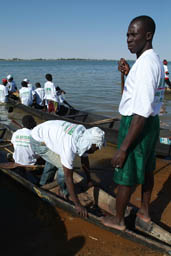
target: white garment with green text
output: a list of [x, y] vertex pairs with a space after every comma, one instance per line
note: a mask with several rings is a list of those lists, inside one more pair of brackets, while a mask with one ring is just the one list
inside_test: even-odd
[[145, 51], [136, 61], [132, 67], [126, 79], [123, 93], [119, 108], [120, 114], [124, 116], [131, 116], [135, 114], [145, 117], [154, 116], [158, 115], [163, 101], [165, 88], [164, 81], [164, 69], [159, 57], [154, 51], [155, 50], [151, 49]]
[[13, 157], [16, 163], [18, 163], [24, 165], [33, 165], [35, 164], [37, 159], [30, 145], [30, 138], [31, 130], [30, 130], [26, 128], [22, 128], [13, 133], [11, 141], [14, 147], [14, 150]]

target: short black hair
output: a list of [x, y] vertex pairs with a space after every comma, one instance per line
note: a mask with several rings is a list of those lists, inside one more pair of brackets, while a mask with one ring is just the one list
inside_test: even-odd
[[144, 16], [138, 16], [134, 18], [131, 22], [132, 23], [136, 21], [138, 21], [142, 22], [145, 26], [146, 32], [152, 32], [153, 36], [154, 35], [156, 27], [156, 26], [154, 21], [151, 17], [143, 15]]
[[36, 83], [35, 84], [36, 88], [41, 88], [41, 84], [38, 82]]
[[50, 74], [46, 74], [45, 77], [48, 81], [52, 81], [52, 75]]
[[23, 81], [21, 83], [22, 87], [28, 87], [27, 84], [27, 82]]
[[24, 127], [29, 129], [33, 129], [37, 124], [34, 118], [30, 115], [25, 115], [22, 119], [22, 123]]

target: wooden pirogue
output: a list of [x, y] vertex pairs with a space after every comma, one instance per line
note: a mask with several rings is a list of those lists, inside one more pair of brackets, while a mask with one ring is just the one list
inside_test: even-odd
[[[12, 99], [8, 99], [13, 105], [15, 107], [21, 109], [25, 112], [35, 116], [39, 118], [44, 121], [49, 120], [64, 120], [75, 123], [82, 124], [86, 127], [89, 128], [93, 126], [97, 126], [104, 130], [107, 142], [109, 142], [116, 145], [117, 144], [117, 140], [120, 122], [120, 118], [119, 117], [113, 118], [108, 118], [104, 116], [94, 114], [74, 109], [64, 108], [64, 111], [61, 112], [60, 115], [53, 114], [36, 109], [35, 108], [23, 105]], [[162, 156], [166, 157], [169, 156], [170, 152], [170, 147], [169, 145], [160, 143], [159, 139], [158, 142], [156, 146], [156, 153], [158, 156]], [[160, 132], [160, 137], [163, 137], [162, 138], [171, 136], [171, 130], [161, 127]]]
[[[125, 216], [126, 224], [127, 228], [124, 232], [103, 226], [99, 220], [99, 217], [104, 215], [105, 212], [112, 215], [115, 214], [115, 197], [104, 191], [104, 190], [97, 186], [92, 187], [88, 189], [85, 184], [85, 179], [81, 175], [74, 171], [74, 178], [76, 190], [79, 198], [82, 204], [87, 208], [89, 216], [86, 220], [112, 232], [120, 235], [128, 239], [144, 244], [149, 247], [155, 249], [162, 251], [166, 253], [171, 254], [171, 233], [162, 228], [158, 225], [151, 221], [150, 229], [146, 230], [142, 230], [142, 227], [135, 227], [136, 219], [136, 214], [137, 208], [131, 205], [127, 208]], [[11, 162], [10, 165], [7, 161], [7, 163], [1, 163], [0, 168], [1, 172], [2, 172], [18, 182], [44, 200], [45, 200], [53, 206], [58, 207], [75, 214], [75, 207], [69, 197], [67, 200], [58, 196], [59, 189], [56, 181], [53, 182], [42, 187], [36, 185], [40, 177], [40, 169], [33, 168], [26, 166], [18, 166]], [[8, 142], [12, 132], [9, 126], [5, 126], [0, 130], [1, 132], [0, 139]]]

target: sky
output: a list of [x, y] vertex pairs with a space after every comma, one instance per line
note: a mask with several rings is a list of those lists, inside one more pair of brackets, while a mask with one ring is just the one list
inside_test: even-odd
[[156, 31], [153, 42], [153, 47], [162, 59], [166, 59], [171, 61], [171, 0], [138, 0], [49, 0], [0, 0], [1, 7], [0, 22], [1, 39], [0, 42], [0, 59], [23, 58], [23, 59], [42, 58], [52, 59], [61, 58], [109, 59], [117, 60], [123, 57], [130, 60], [137, 58], [127, 50], [126, 35], [128, 26], [131, 20], [137, 16], [142, 15], [147, 15], [153, 18], [156, 24]]

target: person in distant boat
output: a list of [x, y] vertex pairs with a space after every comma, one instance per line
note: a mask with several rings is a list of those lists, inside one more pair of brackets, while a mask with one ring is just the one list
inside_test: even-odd
[[47, 81], [44, 85], [45, 95], [45, 97], [44, 97], [47, 107], [49, 114], [50, 112], [54, 112], [56, 113], [58, 106], [58, 97], [57, 95], [55, 86], [53, 82], [52, 81], [53, 79], [51, 74], [46, 74], [45, 77]]
[[74, 108], [65, 100], [65, 96], [64, 95], [65, 93], [66, 92], [61, 89], [59, 88], [61, 87], [56, 87], [56, 90], [58, 98], [58, 107], [57, 114], [61, 114], [61, 115], [67, 111], [67, 107], [66, 109], [65, 105], [72, 109]]
[[[81, 205], [79, 200], [76, 194], [74, 189], [73, 178], [73, 164], [75, 156], [77, 155], [81, 157], [81, 161], [82, 167], [85, 172], [87, 179], [88, 185], [92, 185], [91, 183], [89, 169], [89, 162], [88, 155], [93, 153], [104, 145], [105, 133], [100, 128], [96, 127], [87, 129], [82, 125], [74, 124], [69, 122], [58, 120], [54, 120], [52, 121], [47, 121], [38, 125], [32, 130], [31, 135], [31, 146], [34, 152], [42, 157], [48, 163], [50, 163], [58, 168], [57, 175], [57, 181], [61, 188], [61, 192], [66, 196], [69, 193], [78, 213], [83, 216], [87, 216], [87, 212], [85, 208]], [[40, 181], [40, 185], [43, 185], [49, 182], [49, 179], [53, 179], [56, 172], [48, 169], [50, 168], [46, 164]]]
[[169, 73], [167, 64], [168, 64], [167, 60], [165, 59], [164, 58], [163, 63], [165, 74], [165, 82], [167, 86], [165, 87], [169, 87], [167, 88], [171, 89], [171, 83], [169, 79]]
[[7, 77], [8, 84], [7, 85], [9, 93], [9, 97], [15, 100], [18, 100], [18, 92], [19, 94], [15, 81], [13, 79], [12, 75], [9, 74]]
[[136, 54], [137, 59], [129, 72], [127, 63], [122, 58], [119, 64], [119, 69], [123, 74], [127, 75], [121, 100], [119, 107], [119, 111], [122, 116], [120, 126], [118, 138], [118, 149], [112, 159], [112, 164], [115, 169], [114, 174], [114, 180], [118, 187], [116, 198], [116, 213], [115, 217], [106, 216], [101, 218], [101, 222], [105, 225], [123, 231], [125, 230], [124, 214], [131, 196], [132, 188], [139, 184], [142, 184], [142, 191], [141, 206], [137, 213], [137, 217], [136, 222], [138, 226], [141, 222], [141, 226], [150, 225], [149, 207], [154, 181], [154, 177], [153, 172], [155, 168], [156, 157], [155, 156], [155, 147], [159, 137], [159, 119], [158, 115], [163, 101], [165, 87], [164, 86], [164, 69], [159, 57], [154, 51], [152, 47], [152, 41], [155, 30], [155, 24], [152, 18], [145, 16], [140, 16], [133, 19], [129, 25], [127, 35], [127, 40], [128, 48], [132, 54]]
[[7, 77], [8, 84], [7, 85], [9, 92], [10, 93], [16, 92], [17, 91], [17, 87], [15, 81], [13, 79], [12, 75], [9, 74]]
[[11, 143], [13, 144], [14, 149], [13, 158], [16, 164], [17, 163], [23, 165], [35, 165], [38, 157], [35, 154], [32, 149], [30, 145], [30, 138], [31, 130], [37, 125], [35, 120], [31, 115], [27, 115], [23, 117], [22, 122], [23, 128], [19, 129], [15, 132], [13, 134], [11, 139]]
[[29, 79], [26, 78], [22, 80], [25, 81], [27, 83], [27, 87], [31, 89], [33, 92], [34, 90], [34, 86], [31, 84]]
[[35, 108], [40, 109], [44, 109], [45, 105], [44, 104], [44, 99], [45, 93], [44, 88], [42, 88], [40, 83], [36, 82], [38, 83], [35, 83], [36, 90], [35, 88], [34, 93], [34, 97], [33, 95], [34, 99], [34, 103], [33, 103]]
[[2, 103], [6, 103], [8, 100], [8, 96], [9, 96], [7, 84], [7, 82], [8, 84], [7, 79], [2, 79], [2, 84], [0, 84], [0, 102]]
[[32, 91], [31, 89], [27, 87], [27, 82], [23, 81], [21, 83], [22, 88], [21, 86], [21, 89], [19, 91], [19, 95], [21, 103], [27, 106], [32, 106], [33, 102], [33, 96]]

